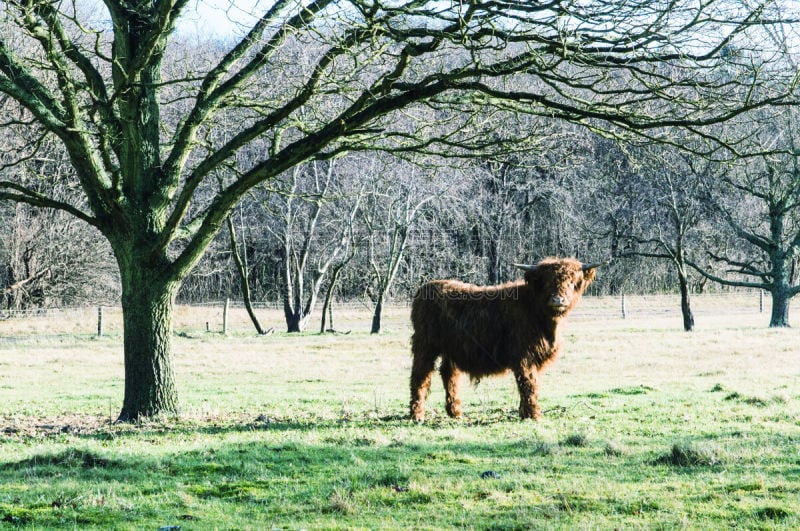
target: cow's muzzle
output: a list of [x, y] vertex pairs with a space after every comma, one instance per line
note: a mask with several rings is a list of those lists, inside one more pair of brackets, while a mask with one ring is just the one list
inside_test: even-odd
[[569, 299], [565, 297], [559, 296], [553, 296], [550, 301], [550, 305], [551, 309], [559, 311], [563, 311], [567, 309], [569, 305]]

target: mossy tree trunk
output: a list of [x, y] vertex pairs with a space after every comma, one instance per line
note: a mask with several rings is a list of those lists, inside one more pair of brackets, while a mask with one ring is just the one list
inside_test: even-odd
[[771, 295], [772, 301], [771, 315], [769, 326], [778, 328], [781, 327], [789, 327], [789, 307], [793, 289], [790, 279], [787, 262], [791, 262], [791, 258], [788, 258], [785, 253], [775, 250], [771, 253], [772, 269], [772, 282], [768, 289]]
[[171, 355], [172, 322], [174, 302], [179, 283], [161, 279], [158, 271], [137, 268], [133, 271], [123, 272], [122, 306], [124, 329], [124, 354], [125, 382], [123, 406], [119, 416], [119, 421], [133, 421], [143, 417], [165, 414], [176, 414], [178, 410], [178, 401]]
[[772, 293], [772, 302], [771, 317], [769, 327], [789, 327], [789, 305], [790, 299], [784, 290], [780, 290]]
[[182, 280], [188, 272], [188, 268], [177, 268], [167, 255], [151, 243], [155, 239], [151, 229], [162, 225], [163, 219], [157, 216], [145, 216], [131, 223], [129, 219], [119, 219], [117, 223], [105, 229], [118, 263], [122, 290], [123, 333], [125, 380], [123, 404], [118, 420], [127, 422], [158, 415], [173, 415], [178, 413], [178, 401], [172, 359], [173, 312], [175, 299]]

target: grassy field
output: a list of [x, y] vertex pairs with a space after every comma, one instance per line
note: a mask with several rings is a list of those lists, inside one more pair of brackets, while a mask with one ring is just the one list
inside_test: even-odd
[[[122, 342], [114, 311], [107, 311], [106, 336], [94, 338], [96, 310], [0, 321], [0, 528], [157, 529], [163, 525], [190, 529], [445, 528], [506, 529], [674, 529], [795, 529], [800, 527], [800, 337], [796, 329], [770, 330], [750, 296], [739, 311], [730, 311], [728, 299], [696, 299], [698, 331], [684, 334], [678, 313], [659, 309], [646, 299], [631, 301], [628, 319], [619, 318], [617, 300], [588, 298], [567, 325], [565, 353], [544, 376], [541, 399], [545, 420], [525, 423], [516, 418], [517, 397], [511, 377], [483, 380], [478, 386], [464, 385], [465, 419], [456, 422], [444, 416], [442, 383], [434, 380], [428, 421], [420, 426], [406, 420], [410, 366], [408, 308], [390, 309], [382, 336], [368, 335], [369, 312], [352, 308], [337, 315], [337, 328], [351, 334], [256, 337], [248, 328], [242, 311], [234, 310], [228, 337], [212, 331], [220, 327], [219, 308], [181, 308], [176, 319], [176, 369], [183, 410], [181, 418], [156, 420], [132, 426], [111, 424], [122, 401]], [[280, 314], [263, 311], [264, 322], [279, 328]]]

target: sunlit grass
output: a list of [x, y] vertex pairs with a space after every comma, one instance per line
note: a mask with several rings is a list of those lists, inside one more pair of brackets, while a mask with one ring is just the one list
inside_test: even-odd
[[[517, 395], [511, 378], [485, 379], [476, 387], [463, 384], [465, 420], [454, 421], [444, 415], [442, 383], [434, 379], [429, 420], [421, 426], [406, 420], [410, 366], [408, 308], [391, 308], [384, 335], [368, 335], [369, 311], [341, 311], [336, 328], [352, 332], [346, 335], [256, 336], [239, 315], [227, 337], [204, 329], [215, 310], [178, 309], [174, 355], [183, 414], [177, 419], [158, 419], [137, 425], [112, 425], [122, 398], [122, 339], [110, 320], [104, 338], [74, 331], [81, 323], [49, 324], [37, 338], [29, 335], [44, 323], [0, 322], [0, 335], [27, 338], [0, 342], [0, 527], [134, 529], [179, 525], [184, 529], [343, 528], [696, 528], [800, 528], [800, 335], [793, 329], [769, 330], [766, 316], [757, 312], [698, 314], [698, 330], [690, 335], [680, 331], [680, 315], [631, 314], [622, 321], [610, 301], [587, 301], [567, 326], [565, 352], [543, 377], [541, 397], [545, 418], [539, 423], [516, 419]], [[265, 324], [280, 329], [280, 313], [264, 311]]]

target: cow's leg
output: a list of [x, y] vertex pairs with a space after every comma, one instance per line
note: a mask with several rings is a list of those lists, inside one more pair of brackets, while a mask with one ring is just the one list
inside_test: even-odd
[[411, 394], [410, 409], [410, 415], [413, 420], [420, 421], [424, 420], [425, 414], [425, 401], [428, 395], [430, 388], [432, 374], [434, 370], [436, 355], [431, 353], [431, 349], [427, 348], [412, 336], [412, 350], [413, 358], [410, 385]]
[[461, 371], [449, 360], [443, 359], [440, 367], [440, 371], [446, 394], [446, 408], [447, 414], [451, 417], [460, 418], [462, 414], [461, 400], [459, 398], [459, 385], [461, 377]]
[[528, 366], [524, 364], [514, 369], [514, 373], [516, 380], [520, 396], [519, 414], [522, 419], [534, 419], [539, 420], [542, 416], [538, 401], [538, 372], [535, 366]]

